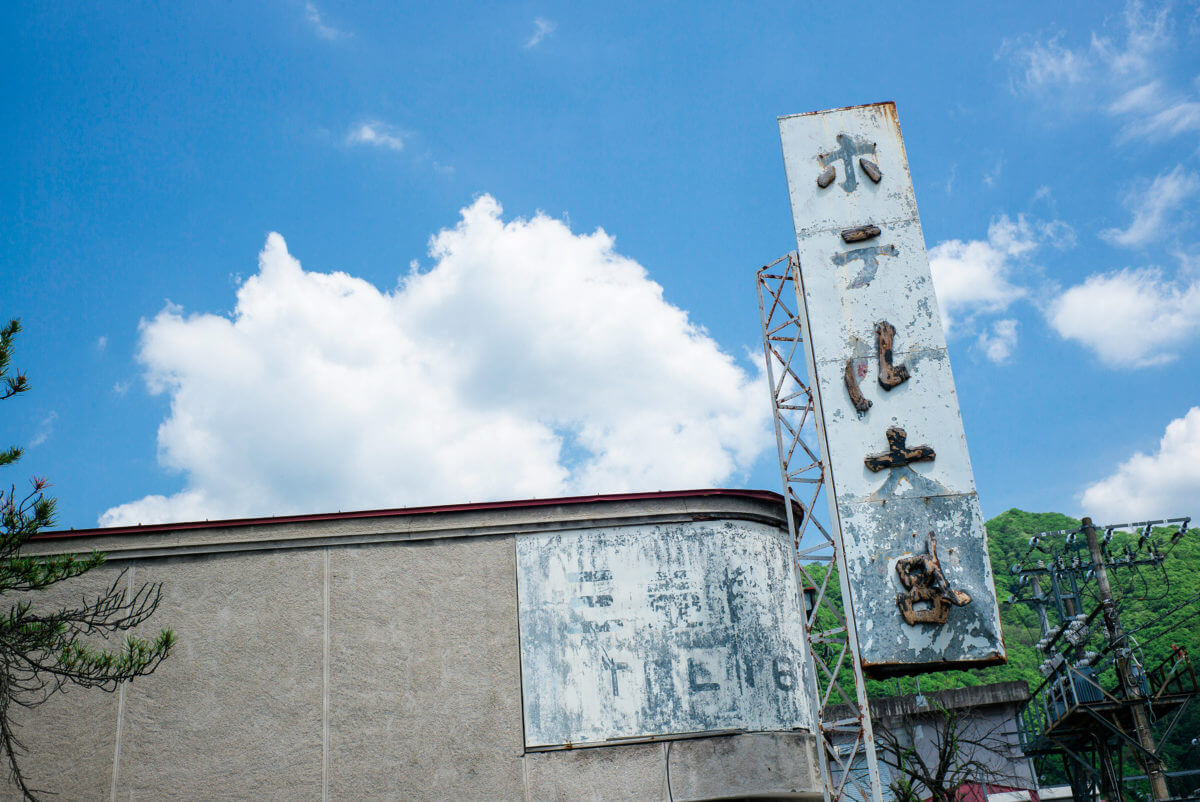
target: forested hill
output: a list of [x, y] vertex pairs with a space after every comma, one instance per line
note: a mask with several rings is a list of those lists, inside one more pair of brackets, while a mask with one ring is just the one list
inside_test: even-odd
[[[1192, 529], [1173, 545], [1170, 541], [1175, 529], [1155, 529], [1155, 539], [1162, 553], [1170, 553], [1161, 567], [1147, 566], [1110, 570], [1110, 577], [1123, 626], [1148, 671], [1169, 654], [1173, 643], [1185, 647], [1200, 671], [1200, 530]], [[983, 670], [929, 674], [920, 678], [922, 691], [1024, 678], [1033, 692], [1043, 680], [1037, 668], [1045, 657], [1033, 647], [1041, 636], [1036, 612], [1027, 604], [1001, 605], [1001, 616], [1009, 664]], [[1080, 521], [1058, 513], [1031, 513], [1012, 509], [986, 522], [997, 596], [1002, 603], [1016, 587], [1011, 565], [1026, 560], [1029, 536], [1041, 532], [1077, 528]], [[1195, 704], [1177, 729], [1167, 755], [1176, 766], [1196, 763], [1196, 749], [1190, 748], [1190, 740], [1200, 735], [1200, 704]], [[1137, 543], [1137, 536], [1116, 534], [1109, 551], [1114, 554]], [[889, 695], [897, 692], [897, 682], [870, 682], [871, 695]], [[1094, 579], [1084, 594], [1083, 612], [1090, 612], [1097, 604]], [[912, 692], [915, 683], [911, 678], [900, 681], [903, 692]], [[1099, 633], [1104, 626], [1098, 617], [1092, 627]], [[1164, 511], [1171, 515], [1190, 514], [1186, 511]], [[1051, 626], [1058, 622], [1052, 613]], [[1089, 643], [1097, 643], [1096, 634]]]
[[[1162, 553], [1170, 553], [1162, 567], [1121, 568], [1109, 572], [1123, 625], [1135, 643], [1141, 645], [1149, 669], [1169, 653], [1172, 642], [1185, 647], [1194, 658], [1200, 660], [1200, 530], [1194, 529], [1171, 547], [1172, 529], [1155, 529], [1155, 536]], [[1028, 604], [1001, 605], [1002, 623], [1009, 661], [1005, 666], [970, 672], [949, 672], [922, 677], [922, 689], [933, 689], [1014, 679], [1026, 679], [1033, 691], [1043, 679], [1036, 669], [1044, 657], [1033, 648], [1041, 636], [1037, 615]], [[1004, 602], [1015, 585], [1011, 566], [1025, 558], [1031, 534], [1079, 527], [1079, 520], [1057, 513], [1032, 513], [1012, 509], [986, 522], [997, 597]], [[1115, 552], [1126, 544], [1136, 543], [1136, 537], [1117, 533], [1110, 549]], [[1095, 607], [1094, 582], [1088, 583], [1093, 595], [1085, 594], [1085, 613]], [[1093, 627], [1099, 629], [1103, 626], [1098, 618]], [[896, 692], [892, 682], [890, 692]]]

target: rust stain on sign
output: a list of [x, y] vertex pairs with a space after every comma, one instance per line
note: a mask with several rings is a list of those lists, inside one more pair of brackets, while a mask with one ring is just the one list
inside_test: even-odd
[[[906, 623], [910, 625], [925, 624], [943, 625], [947, 623], [951, 606], [965, 606], [971, 602], [971, 596], [964, 591], [952, 589], [941, 568], [937, 553], [937, 541], [934, 532], [930, 532], [926, 541], [926, 553], [904, 557], [897, 561], [896, 572], [905, 591], [897, 595], [897, 604]], [[916, 609], [917, 604], [925, 605], [925, 609]]]

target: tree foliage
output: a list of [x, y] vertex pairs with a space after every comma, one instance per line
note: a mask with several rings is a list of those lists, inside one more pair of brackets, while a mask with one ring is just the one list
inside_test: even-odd
[[[1109, 572], [1120, 615], [1139, 661], [1148, 669], [1171, 654], [1173, 643], [1186, 649], [1194, 661], [1200, 661], [1200, 553], [1200, 530], [1192, 529], [1174, 545], [1161, 569], [1147, 567]], [[1034, 648], [1041, 635], [1038, 614], [1026, 604], [1001, 605], [1001, 620], [1008, 659], [1007, 664], [984, 669], [931, 673], [919, 677], [919, 687], [923, 692], [1023, 679], [1034, 692], [1044, 681], [1037, 668], [1045, 656]], [[988, 544], [998, 599], [1003, 602], [1009, 595], [1014, 579], [1010, 566], [1024, 559], [1031, 534], [1077, 528], [1081, 521], [1059, 513], [1035, 513], [1011, 509], [987, 521]], [[1200, 748], [1190, 742], [1200, 734], [1200, 703], [1189, 707], [1167, 741], [1160, 746], [1168, 770], [1200, 770]], [[874, 698], [915, 691], [918, 681], [908, 678], [902, 680], [868, 681], [868, 694]], [[839, 675], [842, 687], [853, 695], [854, 685], [850, 667], [845, 664]], [[834, 627], [834, 615], [823, 611], [818, 614], [818, 626]], [[1170, 540], [1173, 528], [1155, 529], [1155, 536], [1161, 544]], [[824, 566], [810, 565], [805, 568], [819, 582], [824, 575]], [[1063, 780], [1052, 764], [1045, 763], [1048, 781]], [[1162, 510], [1164, 516], [1200, 514], [1200, 510]], [[829, 585], [833, 603], [840, 608], [835, 575]], [[1116, 534], [1113, 547], [1121, 547], [1123, 536], [1135, 540], [1137, 536]], [[1084, 598], [1089, 609], [1097, 604], [1095, 597]], [[1116, 683], [1114, 677], [1101, 677], [1107, 687]], [[827, 661], [837, 656], [832, 650], [827, 650]], [[1155, 724], [1156, 738], [1164, 727]]]
[[[163, 630], [150, 640], [128, 634], [120, 646], [106, 650], [102, 642], [120, 633], [127, 633], [153, 615], [161, 598], [160, 584], [144, 584], [134, 592], [123, 571], [107, 590], [64, 607], [47, 604], [39, 591], [86, 573], [106, 561], [103, 553], [48, 555], [29, 554], [24, 547], [32, 537], [55, 521], [55, 501], [46, 495], [47, 480], [35, 476], [26, 491], [18, 491], [15, 483], [0, 491], [0, 594], [9, 603], [7, 613], [0, 612], [0, 746], [12, 780], [27, 800], [37, 800], [38, 791], [30, 787], [19, 760], [25, 749], [15, 731], [14, 715], [18, 709], [35, 707], [69, 685], [113, 691], [122, 683], [153, 672], [168, 655], [176, 639], [172, 630]], [[15, 319], [0, 330], [0, 400], [9, 400], [29, 390], [27, 376], [10, 368], [14, 341], [21, 328]], [[13, 447], [0, 451], [0, 466], [9, 466], [21, 459], [22, 449]]]

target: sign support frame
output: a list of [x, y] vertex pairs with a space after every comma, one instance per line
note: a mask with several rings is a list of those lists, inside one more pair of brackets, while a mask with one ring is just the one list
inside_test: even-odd
[[[804, 621], [808, 655], [806, 682], [814, 707], [814, 729], [820, 740], [818, 754], [826, 802], [854, 799], [860, 802], [882, 802], [882, 782], [878, 764], [836, 501], [825, 470], [829, 463], [813, 349], [804, 334], [809, 328], [798, 255], [792, 252], [757, 270], [756, 281], [766, 367], [771, 391], [772, 415], [789, 532], [793, 542], [799, 591], [812, 587], [817, 593]], [[823, 489], [830, 509], [832, 533], [811, 515]], [[841, 597], [848, 610], [839, 611], [827, 593], [831, 572], [837, 571]], [[853, 696], [842, 686], [839, 675], [848, 657], [854, 677]], [[805, 568], [805, 560], [825, 563], [824, 575], [818, 580]], [[797, 370], [797, 349], [804, 352], [805, 372], [802, 377]], [[817, 532], [804, 549], [800, 548], [810, 526]], [[817, 440], [819, 457], [807, 443]], [[795, 506], [802, 510], [801, 521], [796, 521]], [[794, 298], [796, 313], [787, 302]]]

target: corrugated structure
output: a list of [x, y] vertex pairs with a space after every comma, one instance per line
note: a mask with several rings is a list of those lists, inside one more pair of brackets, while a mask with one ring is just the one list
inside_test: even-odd
[[24, 716], [19, 733], [30, 749], [24, 763], [35, 785], [70, 799], [285, 799], [694, 800], [767, 796], [812, 800], [822, 795], [808, 704], [798, 674], [805, 659], [794, 567], [781, 496], [768, 492], [705, 490], [63, 532], [39, 538], [30, 551], [104, 550], [108, 563], [60, 592], [71, 596], [108, 584], [124, 568], [132, 585], [161, 581], [164, 601], [150, 625], [175, 628], [180, 645], [160, 670], [111, 694], [78, 691], [60, 697]]

